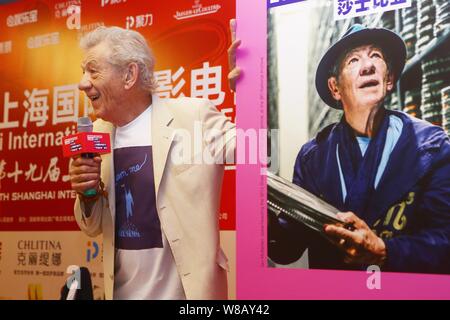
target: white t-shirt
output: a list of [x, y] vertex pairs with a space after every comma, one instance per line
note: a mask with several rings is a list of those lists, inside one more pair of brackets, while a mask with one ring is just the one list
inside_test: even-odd
[[156, 208], [156, 200], [154, 182], [151, 131], [151, 106], [130, 123], [116, 129], [114, 144], [114, 158], [116, 207], [115, 242], [116, 249], [115, 256], [115, 264], [114, 299], [185, 299], [185, 295], [168, 242], [161, 228]]

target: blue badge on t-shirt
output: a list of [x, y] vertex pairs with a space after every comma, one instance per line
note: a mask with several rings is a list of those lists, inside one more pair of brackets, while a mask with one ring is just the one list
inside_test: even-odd
[[154, 248], [163, 248], [160, 222], [156, 208], [156, 200], [154, 182], [152, 151], [152, 146], [140, 146], [138, 147], [127, 147], [114, 150], [115, 186], [116, 208], [116, 223], [115, 244], [117, 249], [136, 250]]

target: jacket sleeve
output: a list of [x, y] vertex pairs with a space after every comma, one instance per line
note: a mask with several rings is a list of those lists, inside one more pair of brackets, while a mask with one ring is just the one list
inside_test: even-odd
[[107, 204], [104, 202], [108, 201], [105, 198], [101, 197], [94, 203], [92, 207], [90, 216], [88, 218], [85, 213], [85, 206], [83, 202], [77, 197], [74, 207], [74, 214], [78, 225], [82, 231], [91, 237], [95, 237], [102, 233], [102, 208]]
[[[109, 207], [107, 198], [102, 196], [97, 199], [92, 205], [91, 212], [88, 218], [85, 213], [85, 206], [83, 202], [77, 196], [74, 206], [74, 215], [78, 225], [82, 231], [92, 238], [102, 233], [102, 219], [105, 209], [109, 214]], [[94, 123], [94, 132], [102, 132], [111, 134], [113, 129], [112, 124], [104, 121], [98, 118]], [[102, 162], [101, 169], [102, 174], [109, 169], [104, 167], [104, 162]], [[102, 176], [103, 181], [105, 181], [103, 174]]]
[[[287, 264], [295, 262], [301, 257], [308, 246], [309, 240], [311, 236], [311, 231], [305, 226], [297, 221], [293, 221], [288, 218], [277, 218], [274, 213], [268, 211], [268, 254], [270, 259], [276, 263], [281, 264]], [[294, 168], [293, 183], [305, 188], [303, 172], [302, 160], [307, 147], [303, 146], [298, 154]]]
[[203, 137], [207, 148], [211, 157], [215, 160], [214, 163], [227, 164], [235, 164], [236, 154], [236, 128], [234, 123], [215, 107], [213, 103], [205, 99], [205, 104], [200, 109], [200, 121], [201, 121]]
[[387, 259], [384, 269], [387, 271], [393, 271], [431, 273], [450, 273], [450, 144], [447, 140], [440, 149], [439, 159], [430, 174], [425, 180], [425, 189], [421, 203], [418, 209], [422, 223], [417, 232], [412, 232], [407, 235], [398, 236], [386, 241]]
[[74, 213], [75, 219], [81, 231], [82, 231], [92, 238], [102, 233], [102, 208], [106, 205], [105, 201], [107, 200], [102, 197], [99, 197], [96, 202], [92, 205], [90, 217], [86, 217], [85, 210], [85, 206], [78, 196], [77, 197], [74, 206]]

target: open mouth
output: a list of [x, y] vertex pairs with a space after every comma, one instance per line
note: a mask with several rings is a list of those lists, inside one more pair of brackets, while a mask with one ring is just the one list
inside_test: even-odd
[[370, 81], [366, 81], [358, 88], [362, 89], [367, 88], [374, 87], [378, 86], [379, 82], [380, 81], [374, 80], [368, 80]]
[[100, 96], [98, 95], [92, 95], [94, 96], [89, 96], [89, 98], [92, 102], [97, 100], [97, 98], [98, 100]]

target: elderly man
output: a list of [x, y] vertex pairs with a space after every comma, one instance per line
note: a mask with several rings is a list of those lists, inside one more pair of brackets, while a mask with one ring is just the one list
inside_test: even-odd
[[404, 66], [406, 52], [404, 43], [398, 35], [386, 29], [371, 29], [358, 25], [353, 25], [342, 38], [329, 48], [319, 63], [316, 74], [316, 88], [323, 101], [333, 108], [343, 109], [344, 114], [340, 122], [326, 127], [316, 137], [301, 148], [295, 164], [293, 182], [315, 194], [342, 211], [338, 215], [341, 220], [353, 224], [354, 231], [337, 225], [325, 225], [324, 231], [332, 241], [328, 241], [302, 226], [270, 217], [269, 234], [269, 256], [276, 262], [286, 264], [297, 260], [309, 248], [309, 263], [311, 268], [336, 269], [363, 269], [370, 265], [377, 265], [386, 271], [436, 273], [450, 273], [450, 143], [448, 137], [441, 128], [411, 117], [403, 113], [384, 109], [383, 100], [394, 88]]
[[[78, 87], [90, 98], [97, 120], [94, 124], [94, 131], [110, 133], [114, 153], [101, 157], [97, 156], [92, 159], [76, 158], [70, 163], [71, 187], [79, 193], [75, 206], [75, 217], [82, 231], [91, 236], [103, 234], [103, 257], [105, 281], [105, 294], [107, 299], [227, 299], [227, 260], [219, 244], [218, 213], [224, 161], [202, 161], [201, 156], [209, 152], [210, 160], [221, 156], [232, 160], [235, 150], [235, 126], [207, 100], [189, 98], [161, 99], [152, 94], [155, 87], [153, 75], [154, 59], [145, 39], [137, 32], [116, 27], [100, 27], [80, 40], [85, 57], [82, 63], [83, 75]], [[221, 148], [213, 147], [206, 140], [193, 141], [200, 127], [203, 134], [215, 132], [215, 139], [222, 138]], [[97, 190], [97, 196], [89, 197], [83, 193], [93, 188]]]

